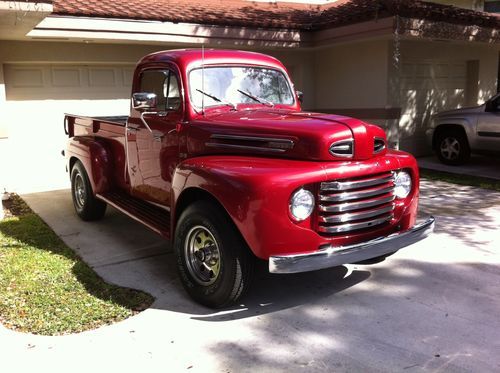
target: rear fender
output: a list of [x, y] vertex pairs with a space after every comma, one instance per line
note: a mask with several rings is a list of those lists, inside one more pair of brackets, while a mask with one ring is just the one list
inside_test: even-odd
[[99, 142], [95, 138], [82, 136], [83, 137], [74, 137], [69, 140], [67, 150], [67, 154], [70, 165], [72, 164], [71, 160], [74, 158], [78, 159], [83, 165], [86, 171], [89, 176], [92, 187], [95, 194], [101, 194], [106, 192], [112, 187], [111, 170], [111, 161], [110, 152], [103, 143]]

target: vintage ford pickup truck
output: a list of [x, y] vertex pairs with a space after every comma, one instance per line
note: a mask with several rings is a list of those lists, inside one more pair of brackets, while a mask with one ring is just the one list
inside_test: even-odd
[[238, 300], [249, 286], [257, 258], [268, 261], [271, 273], [291, 273], [315, 270], [387, 256], [428, 236], [434, 228], [434, 217], [416, 226], [419, 186], [419, 175], [415, 159], [410, 154], [388, 149], [385, 133], [379, 127], [346, 117], [301, 111], [299, 92], [295, 92], [284, 66], [275, 58], [251, 52], [215, 50], [174, 50], [147, 55], [138, 64], [134, 73], [130, 117], [87, 117], [67, 115], [64, 123], [69, 140], [65, 154], [71, 179], [72, 197], [77, 214], [86, 222], [103, 217], [107, 203], [172, 241], [181, 280], [188, 293], [199, 303], [212, 307], [222, 307]]

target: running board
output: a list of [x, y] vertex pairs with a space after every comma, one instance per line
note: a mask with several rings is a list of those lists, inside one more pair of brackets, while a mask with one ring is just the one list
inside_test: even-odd
[[104, 194], [98, 194], [97, 197], [124, 213], [133, 219], [141, 223], [165, 238], [170, 238], [170, 212], [167, 210], [122, 192], [109, 192]]

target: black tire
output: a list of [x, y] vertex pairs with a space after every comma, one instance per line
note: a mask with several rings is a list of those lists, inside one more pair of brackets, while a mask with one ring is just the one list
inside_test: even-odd
[[106, 210], [107, 204], [99, 199], [95, 198], [89, 179], [84, 167], [80, 161], [76, 161], [71, 171], [71, 191], [74, 208], [78, 216], [85, 221], [94, 221], [100, 219], [104, 216]]
[[217, 204], [209, 201], [198, 201], [189, 206], [182, 212], [176, 227], [174, 241], [174, 251], [181, 281], [188, 294], [197, 302], [211, 308], [220, 308], [228, 306], [237, 301], [249, 288], [254, 272], [254, 264], [255, 258], [228, 216]]
[[465, 134], [461, 130], [455, 129], [444, 129], [437, 133], [436, 151], [439, 159], [442, 163], [449, 165], [460, 165], [466, 163], [470, 157], [470, 148]]

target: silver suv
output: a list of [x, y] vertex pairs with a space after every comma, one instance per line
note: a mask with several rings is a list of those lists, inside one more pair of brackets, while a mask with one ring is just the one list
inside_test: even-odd
[[427, 138], [429, 143], [436, 152], [438, 157], [443, 163], [451, 165], [457, 165], [465, 163], [470, 157], [471, 152], [500, 152], [500, 94], [498, 94], [482, 105], [477, 107], [459, 109], [441, 112], [435, 115], [432, 119], [430, 128], [426, 132]]

